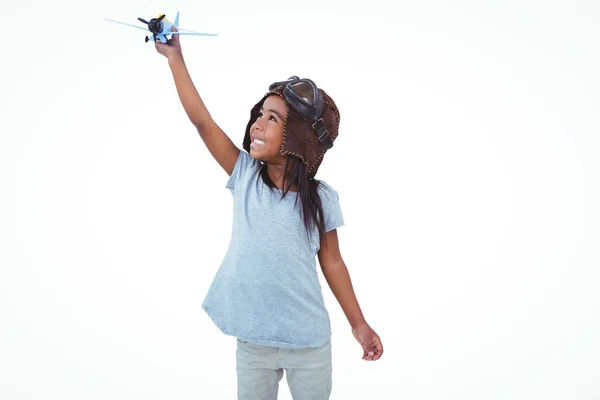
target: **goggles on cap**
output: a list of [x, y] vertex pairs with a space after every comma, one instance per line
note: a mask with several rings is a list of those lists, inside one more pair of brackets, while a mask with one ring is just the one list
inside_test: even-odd
[[318, 136], [318, 140], [322, 143], [326, 151], [333, 147], [333, 143], [326, 128], [322, 117], [323, 105], [323, 96], [313, 81], [307, 78], [301, 79], [297, 76], [291, 76], [288, 80], [274, 83], [269, 86], [269, 92], [279, 86], [284, 85], [283, 94], [285, 98], [301, 116], [306, 121], [312, 122], [312, 126]]

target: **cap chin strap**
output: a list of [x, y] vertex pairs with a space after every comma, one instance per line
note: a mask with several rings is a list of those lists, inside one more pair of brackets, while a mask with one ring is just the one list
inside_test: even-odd
[[326, 152], [333, 147], [333, 143], [326, 127], [324, 124], [323, 118], [319, 118], [311, 125], [316, 132], [318, 137], [319, 142], [323, 144]]

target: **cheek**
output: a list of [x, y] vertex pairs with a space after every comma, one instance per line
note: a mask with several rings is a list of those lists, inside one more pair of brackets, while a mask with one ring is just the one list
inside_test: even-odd
[[273, 131], [267, 138], [270, 140], [268, 141], [274, 145], [279, 145], [281, 144], [283, 139], [282, 135], [280, 131]]

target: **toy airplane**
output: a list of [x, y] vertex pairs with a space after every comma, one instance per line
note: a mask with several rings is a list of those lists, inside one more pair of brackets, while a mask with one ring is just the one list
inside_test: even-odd
[[[145, 42], [159, 40], [160, 42], [170, 44], [172, 38], [167, 38], [168, 35], [192, 35], [213, 36], [217, 36], [217, 34], [207, 33], [200, 33], [184, 29], [180, 29], [178, 25], [179, 23], [179, 11], [177, 14], [173, 23], [170, 22], [165, 18], [165, 14], [161, 14], [156, 18], [152, 18], [149, 22], [141, 18], [137, 19], [148, 26], [144, 27], [126, 23], [105, 18], [105, 20], [122, 24], [145, 30], [149, 30], [152, 34], [152, 36], [145, 36]], [[173, 26], [178, 29], [176, 33], [171, 30]]]

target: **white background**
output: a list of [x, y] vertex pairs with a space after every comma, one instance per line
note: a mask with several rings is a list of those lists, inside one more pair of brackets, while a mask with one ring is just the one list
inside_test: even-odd
[[[4, 38], [0, 80], [0, 399], [235, 399], [235, 339], [219, 332], [200, 306], [230, 241], [232, 199], [224, 170], [213, 160], [181, 107], [166, 59], [144, 40], [145, 32], [106, 21], [105, 17], [135, 24], [137, 16], [148, 19], [164, 12], [171, 20], [179, 9], [181, 27], [220, 36], [181, 38], [188, 69], [214, 118], [240, 148], [250, 110], [271, 82], [297, 75], [312, 78], [335, 99], [342, 115], [340, 135], [316, 175], [338, 191], [346, 223], [339, 231], [341, 249], [366, 319], [381, 336], [385, 351], [381, 360], [366, 363], [341, 310], [320, 273], [333, 328], [334, 384], [331, 399], [600, 400], [600, 160], [600, 77], [600, 5], [593, 1], [499, 1], [344, 2], [312, 1], [214, 2], [102, 1], [97, 3], [60, 1], [17, 1], [2, 6]], [[279, 399], [291, 399], [284, 377]]]

